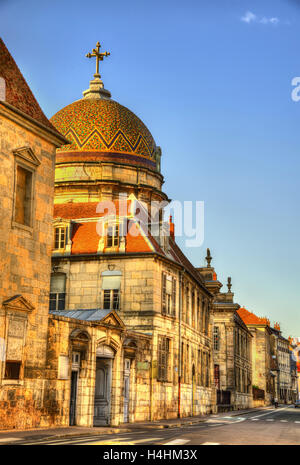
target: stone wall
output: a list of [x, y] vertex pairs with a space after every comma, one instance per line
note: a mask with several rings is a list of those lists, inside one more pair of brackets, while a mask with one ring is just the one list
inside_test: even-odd
[[[2, 428], [34, 427], [39, 425], [46, 408], [51, 413], [53, 409], [52, 403], [41, 405], [41, 399], [45, 397], [44, 385], [47, 336], [50, 263], [52, 239], [52, 216], [54, 189], [53, 185], [54, 177], [55, 145], [43, 136], [26, 128], [26, 123], [22, 126], [5, 117], [0, 114], [0, 286], [0, 339], [2, 350], [2, 356], [0, 362], [0, 424]], [[28, 157], [33, 153], [40, 163], [36, 165], [34, 177], [33, 220], [32, 228], [14, 224], [13, 220], [16, 160], [15, 151], [24, 147], [29, 148]], [[20, 379], [5, 379], [5, 353], [11, 358], [14, 354], [21, 360]], [[2, 303], [16, 295], [26, 299], [12, 304], [10, 308], [5, 308]], [[23, 159], [25, 166], [27, 166], [27, 160]]]

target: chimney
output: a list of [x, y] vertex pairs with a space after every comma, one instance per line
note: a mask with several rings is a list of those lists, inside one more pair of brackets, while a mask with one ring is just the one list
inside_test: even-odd
[[173, 241], [175, 241], [175, 226], [173, 222], [172, 221], [172, 217], [170, 214], [169, 221], [169, 226], [170, 236]]

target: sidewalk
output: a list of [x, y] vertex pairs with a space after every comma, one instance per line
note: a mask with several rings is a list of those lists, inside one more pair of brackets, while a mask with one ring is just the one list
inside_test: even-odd
[[231, 416], [237, 416], [244, 415], [248, 413], [252, 413], [257, 410], [268, 409], [267, 407], [257, 409], [255, 408], [229, 412], [212, 415], [206, 415], [165, 420], [129, 423], [123, 424], [116, 427], [106, 426], [108, 427], [88, 427], [72, 426], [48, 428], [31, 429], [21, 430], [0, 430], [0, 444], [8, 439], [28, 440], [49, 439], [77, 436], [82, 436], [108, 434], [114, 434], [122, 432], [130, 432], [136, 430], [173, 428], [182, 427], [199, 423], [218, 417], [219, 418]]

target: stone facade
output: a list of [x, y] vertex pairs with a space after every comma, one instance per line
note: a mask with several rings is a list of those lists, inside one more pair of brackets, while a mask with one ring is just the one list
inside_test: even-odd
[[270, 321], [266, 318], [261, 318], [250, 312], [244, 308], [240, 308], [237, 312], [246, 325], [252, 336], [252, 372], [253, 394], [253, 406], [257, 407], [264, 405], [270, 405], [276, 396], [276, 386], [277, 366], [272, 355], [274, 354], [274, 343], [272, 329], [270, 326]]
[[252, 363], [251, 358], [252, 336], [244, 322], [239, 316], [237, 312], [240, 306], [233, 301], [234, 294], [231, 291], [231, 279], [228, 280], [228, 292], [220, 292], [222, 285], [218, 280], [214, 268], [209, 265], [212, 259], [208, 248], [206, 259], [208, 263], [206, 267], [198, 268], [199, 273], [204, 277], [206, 286], [214, 296], [212, 318], [212, 336], [214, 367], [214, 383], [217, 390], [217, 405], [218, 411], [223, 411], [243, 409], [252, 407]]
[[[186, 297], [182, 298], [177, 290], [175, 315], [162, 315], [162, 272], [171, 273], [179, 284], [182, 279], [182, 287], [195, 293], [195, 302], [199, 296], [209, 298], [209, 294], [192, 279], [186, 276], [183, 283], [180, 268], [170, 261], [160, 259], [154, 255], [144, 255], [128, 256], [126, 254], [121, 257], [117, 255], [86, 257], [60, 257], [56, 255], [53, 259], [53, 266], [57, 273], [64, 273], [66, 277], [66, 309], [71, 310], [80, 309], [103, 308], [103, 295], [101, 277], [110, 267], [121, 275], [119, 316], [124, 322], [128, 331], [132, 331], [151, 338], [151, 364], [143, 371], [148, 381], [151, 377], [151, 401], [146, 408], [138, 402], [144, 403], [144, 397], [137, 392], [135, 410], [132, 414], [132, 421], [167, 418], [210, 413], [215, 410], [215, 391], [212, 382], [211, 325], [208, 311], [204, 328], [204, 314], [202, 308], [192, 316], [191, 299], [187, 308]], [[159, 366], [159, 341], [161, 337], [168, 338], [169, 343], [168, 366], [168, 379], [160, 379]], [[89, 401], [93, 403], [93, 391]], [[180, 307], [186, 309], [180, 313]]]
[[56, 148], [67, 141], [51, 125], [41, 111], [24, 79], [2, 41], [0, 41], [0, 73], [6, 84], [6, 92], [0, 103], [0, 292], [0, 423], [2, 427], [12, 428], [19, 427], [30, 427], [38, 425], [41, 414], [51, 416], [51, 405], [41, 408], [41, 401], [45, 393], [45, 373], [47, 338], [48, 314], [49, 276], [51, 268], [52, 207], [54, 192], [53, 186]]

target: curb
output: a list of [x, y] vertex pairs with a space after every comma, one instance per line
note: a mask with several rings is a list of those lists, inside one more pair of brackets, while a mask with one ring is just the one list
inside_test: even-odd
[[[23, 436], [19, 438], [13, 438], [21, 441], [38, 440], [36, 441], [42, 440], [40, 441], [49, 440], [62, 439], [70, 437], [74, 437], [95, 436], [99, 436], [107, 434], [114, 434], [122, 432], [130, 432], [130, 430], [128, 429], [124, 429], [116, 428], [114, 429], [110, 429], [106, 431], [96, 432], [94, 431], [82, 433], [78, 432], [79, 433], [72, 432], [46, 436], [41, 437], [40, 435], [38, 436], [33, 435]], [[8, 439], [8, 443], [12, 444], [16, 442], [9, 441], [10, 438], [6, 438]]]

